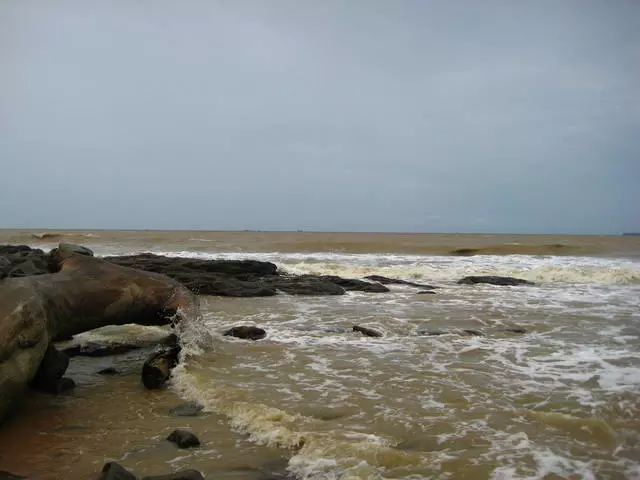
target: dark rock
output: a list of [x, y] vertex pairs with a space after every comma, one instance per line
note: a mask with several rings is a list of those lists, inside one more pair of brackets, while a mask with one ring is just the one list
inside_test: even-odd
[[178, 429], [171, 433], [167, 438], [167, 440], [175, 444], [180, 448], [185, 448], [196, 447], [200, 445], [199, 439], [192, 433], [186, 430], [182, 430]]
[[51, 392], [57, 394], [63, 393], [71, 390], [75, 388], [76, 384], [74, 380], [68, 377], [64, 377], [57, 381], [54, 388]]
[[501, 331], [515, 333], [523, 334], [526, 333], [526, 329], [521, 327], [507, 327], [509, 328], [504, 328], [500, 329]]
[[431, 290], [422, 290], [424, 291], [420, 291], [416, 292], [417, 295], [432, 294], [436, 294], [436, 292]]
[[469, 329], [463, 329], [458, 332], [462, 335], [469, 336], [483, 336], [485, 335], [481, 332], [477, 330]]
[[383, 334], [375, 330], [360, 326], [353, 326], [353, 331], [355, 332], [359, 332], [366, 336], [371, 337], [381, 337], [384, 335]]
[[59, 385], [60, 381], [67, 369], [69, 364], [69, 357], [63, 353], [58, 351], [51, 343], [47, 348], [38, 370], [30, 385], [33, 388], [48, 392], [59, 393]]
[[114, 367], [108, 367], [98, 371], [97, 373], [101, 375], [115, 375], [119, 374], [119, 371]]
[[48, 255], [48, 267], [51, 272], [57, 272], [59, 269], [63, 261], [74, 256], [79, 256], [77, 255], [93, 257], [93, 251], [83, 246], [72, 244], [60, 243], [58, 247], [51, 250]]
[[142, 480], [204, 480], [204, 476], [198, 471], [194, 470], [185, 470], [166, 475], [156, 476], [147, 476], [142, 478]]
[[29, 477], [27, 477], [14, 474], [4, 471], [0, 471], [0, 480], [16, 480], [25, 479]]
[[269, 279], [270, 285], [283, 292], [292, 295], [307, 295], [322, 296], [343, 295], [347, 292], [343, 287], [331, 281], [317, 277], [311, 276], [282, 276]]
[[163, 346], [172, 347], [178, 347], [180, 342], [179, 343], [179, 339], [177, 335], [173, 333], [171, 333], [166, 337], [160, 340], [159, 344]]
[[0, 279], [10, 277], [21, 277], [39, 275], [50, 273], [48, 267], [47, 255], [41, 249], [31, 249], [30, 247], [22, 245], [17, 246], [11, 245], [0, 246]]
[[131, 473], [115, 462], [108, 462], [103, 466], [101, 480], [137, 480], [136, 476]]
[[266, 331], [258, 327], [252, 326], [237, 326], [239, 327], [234, 327], [224, 332], [224, 336], [232, 336], [237, 338], [255, 340], [263, 339], [266, 335]]
[[449, 253], [452, 255], [463, 256], [470, 256], [475, 255], [481, 252], [481, 250], [480, 249], [470, 248], [460, 248], [458, 249], [453, 250]]
[[435, 289], [439, 287], [423, 284], [421, 284], [409, 281], [399, 279], [395, 279], [382, 276], [378, 275], [370, 275], [363, 278], [373, 281], [386, 285], [391, 284], [406, 285], [420, 288], [429, 289]]
[[373, 283], [355, 279], [347, 279], [336, 276], [320, 276], [319, 278], [338, 285], [347, 291], [357, 291], [377, 293], [382, 293], [389, 292], [389, 289], [380, 283]]
[[142, 348], [141, 345], [121, 343], [110, 343], [88, 342], [84, 344], [71, 346], [63, 350], [66, 355], [70, 357], [78, 356], [101, 357], [115, 355], [125, 353]]
[[456, 283], [461, 284], [478, 284], [478, 283], [495, 285], [506, 286], [531, 285], [534, 285], [534, 283], [527, 280], [512, 277], [496, 276], [468, 276], [463, 278]]
[[178, 359], [181, 348], [177, 347], [157, 352], [148, 357], [143, 365], [142, 374], [142, 382], [147, 389], [155, 389], [162, 388], [170, 376], [171, 370], [177, 366], [179, 359]]
[[169, 415], [171, 416], [192, 417], [199, 416], [202, 412], [204, 408], [203, 406], [195, 402], [186, 402], [188, 403], [181, 404], [171, 408], [169, 411]]

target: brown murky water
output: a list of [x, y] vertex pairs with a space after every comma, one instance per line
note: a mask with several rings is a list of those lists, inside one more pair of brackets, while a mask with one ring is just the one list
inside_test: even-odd
[[[381, 478], [496, 479], [527, 478], [640, 479], [640, 237], [281, 233], [245, 232], [54, 232], [2, 231], [0, 243], [27, 243], [48, 248], [60, 241], [82, 242], [101, 254], [147, 251], [203, 258], [254, 258], [272, 261], [288, 272], [328, 273], [357, 278], [373, 273], [440, 285], [437, 295], [420, 295], [412, 287], [395, 287], [387, 294], [351, 293], [342, 297], [276, 297], [253, 299], [203, 298], [202, 317], [193, 327], [207, 348], [193, 349], [166, 392], [146, 392], [137, 377], [145, 351], [104, 359], [73, 359], [69, 374], [80, 384], [73, 393], [62, 397], [31, 396], [21, 414], [0, 428], [0, 468], [38, 478], [92, 478], [106, 460], [117, 460], [141, 476], [186, 468], [198, 468], [210, 478], [264, 479], [290, 472], [300, 477], [319, 479]], [[537, 282], [535, 287], [462, 286], [455, 283], [461, 276], [473, 274], [513, 275]], [[126, 327], [84, 334], [82, 338], [133, 339], [163, 334], [156, 329]], [[176, 427], [190, 427], [204, 443], [192, 451], [178, 450], [163, 439]], [[267, 329], [268, 337], [255, 343], [220, 336], [229, 326], [252, 323]], [[169, 418], [167, 409], [187, 399], [204, 403], [208, 414], [197, 418]], [[384, 337], [370, 339], [350, 330], [355, 324], [377, 329]], [[123, 375], [103, 378], [94, 372], [113, 363]], [[526, 329], [525, 335], [506, 331], [515, 325]], [[443, 336], [424, 336], [425, 331], [447, 331]], [[464, 329], [477, 331], [481, 336], [460, 335]], [[61, 234], [57, 237], [33, 238], [43, 233]]]

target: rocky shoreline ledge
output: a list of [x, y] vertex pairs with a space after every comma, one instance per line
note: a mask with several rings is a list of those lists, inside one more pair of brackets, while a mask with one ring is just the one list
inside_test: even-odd
[[[109, 325], [139, 324], [144, 325], [174, 325], [176, 333], [148, 358], [142, 369], [142, 381], [147, 388], [159, 388], [164, 384], [178, 361], [180, 350], [179, 338], [182, 325], [198, 318], [198, 294], [234, 297], [260, 297], [280, 294], [297, 295], [342, 295], [350, 291], [377, 293], [391, 292], [387, 285], [401, 285], [416, 289], [416, 294], [434, 293], [438, 287], [374, 275], [359, 280], [326, 275], [290, 275], [280, 271], [274, 263], [251, 260], [203, 260], [175, 257], [166, 257], [147, 253], [136, 255], [98, 258], [86, 247], [68, 244], [61, 244], [48, 253], [28, 246], [0, 245], [0, 424], [10, 415], [30, 388], [56, 394], [74, 387], [74, 380], [64, 377], [71, 355], [107, 355], [120, 352], [129, 347], [120, 345], [102, 352], [100, 346], [71, 347], [65, 352], [57, 351], [54, 341], [69, 339], [80, 333]], [[507, 277], [475, 277], [462, 278], [458, 284], [531, 285], [529, 281]], [[266, 332], [254, 326], [235, 326], [223, 334], [250, 340], [265, 338]], [[135, 478], [127, 475], [114, 464], [107, 464], [102, 474], [103, 479]], [[199, 472], [187, 471], [182, 475], [143, 478], [172, 480], [202, 478]], [[368, 337], [381, 337], [381, 332], [355, 325], [352, 330]], [[445, 332], [422, 332], [426, 335], [456, 334], [482, 335], [477, 331]], [[8, 473], [0, 472], [0, 478], [11, 478]], [[524, 333], [524, 329], [513, 329], [514, 333]]]

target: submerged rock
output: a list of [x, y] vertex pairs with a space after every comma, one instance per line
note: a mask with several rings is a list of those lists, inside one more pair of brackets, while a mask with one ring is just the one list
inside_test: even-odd
[[499, 330], [501, 331], [515, 333], [523, 334], [527, 332], [528, 331], [524, 328], [520, 327], [510, 327], [506, 328], [503, 328]]
[[389, 289], [380, 283], [364, 282], [366, 281], [355, 279], [347, 279], [336, 276], [320, 276], [319, 278], [338, 285], [347, 291], [357, 291], [377, 293], [385, 293], [390, 291]]
[[431, 290], [422, 290], [424, 291], [420, 291], [416, 292], [416, 295], [432, 294], [436, 294], [436, 292]]
[[167, 438], [167, 440], [175, 444], [180, 448], [185, 448], [196, 447], [200, 445], [199, 439], [192, 433], [186, 430], [177, 429], [170, 434]]
[[171, 408], [169, 411], [169, 416], [193, 417], [198, 416], [202, 413], [204, 406], [195, 402], [187, 402]]
[[104, 375], [116, 375], [120, 373], [115, 367], [108, 367], [98, 371], [97, 374]]
[[461, 279], [456, 283], [461, 284], [478, 284], [478, 283], [495, 285], [506, 286], [531, 285], [534, 285], [534, 282], [522, 279], [512, 277], [498, 276], [468, 276]]
[[9, 472], [5, 471], [0, 471], [0, 480], [19, 480], [29, 478], [24, 476], [13, 474]]
[[136, 476], [131, 473], [119, 464], [115, 462], [108, 462], [103, 466], [102, 473], [100, 480], [137, 480]]
[[371, 337], [381, 337], [384, 335], [383, 334], [375, 330], [368, 328], [360, 326], [353, 326], [353, 331], [355, 332], [359, 332], [366, 336]]
[[266, 335], [266, 331], [261, 328], [253, 326], [238, 326], [230, 329], [224, 332], [224, 336], [230, 336], [243, 339], [258, 340], [264, 338]]
[[343, 295], [347, 292], [343, 287], [329, 280], [317, 276], [285, 276], [273, 278], [267, 280], [271, 286], [285, 293], [292, 295], [309, 295], [320, 296]]
[[143, 480], [204, 480], [204, 477], [199, 471], [190, 469], [177, 472], [171, 474], [156, 476], [146, 476], [141, 479]]

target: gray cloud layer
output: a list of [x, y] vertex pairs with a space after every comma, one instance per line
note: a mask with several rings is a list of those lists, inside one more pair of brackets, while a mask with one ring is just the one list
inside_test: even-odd
[[616, 233], [640, 228], [640, 3], [634, 0], [498, 1], [356, 0], [98, 1], [6, 0], [0, 4], [0, 133], [0, 227], [277, 229]]

